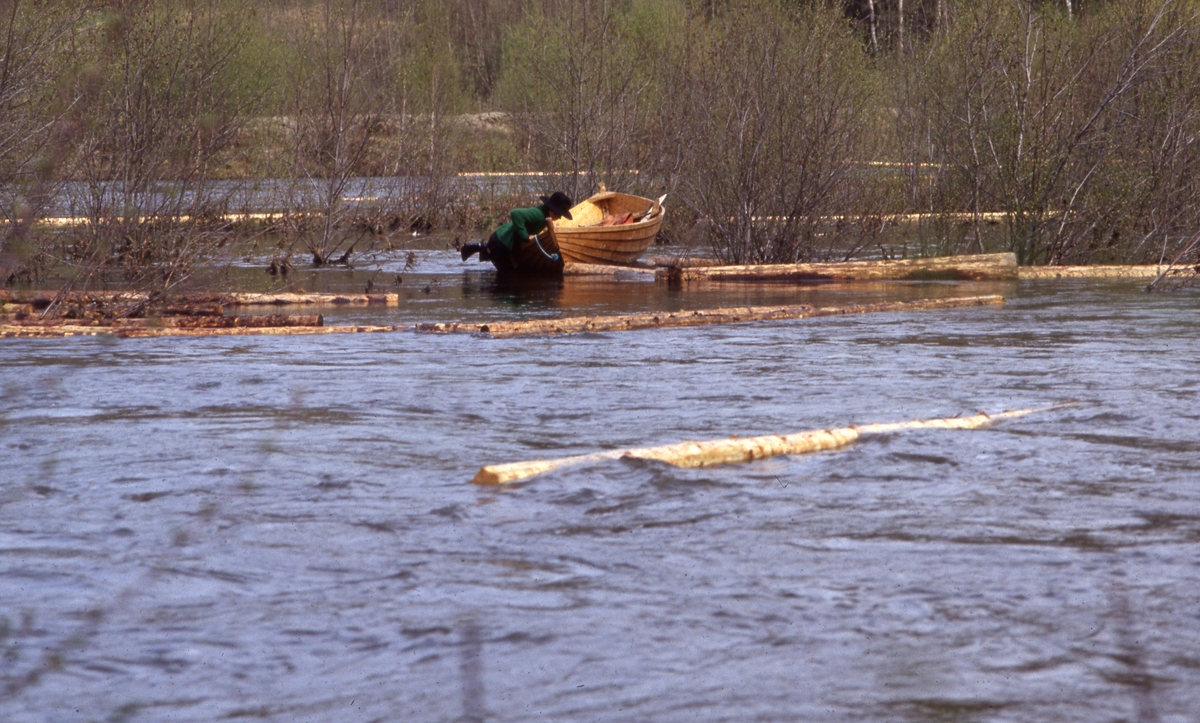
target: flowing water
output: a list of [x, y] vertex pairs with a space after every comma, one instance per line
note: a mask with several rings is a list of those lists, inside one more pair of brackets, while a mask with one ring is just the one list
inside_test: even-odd
[[[574, 280], [533, 290], [495, 289], [488, 275], [447, 263], [404, 278], [401, 307], [326, 311], [327, 323], [503, 318], [802, 301], [824, 304], [1002, 291], [1006, 306], [512, 340], [410, 333], [281, 337], [5, 340], [0, 348], [0, 718], [9, 721], [837, 721], [1193, 721], [1200, 717], [1200, 321], [1195, 294], [1145, 294], [1134, 284], [1071, 282], [991, 286], [943, 284], [673, 290], [646, 283]], [[563, 469], [500, 489], [467, 483], [482, 464], [683, 441], [1051, 405], [1079, 402], [977, 431], [922, 430], [866, 439], [839, 451], [698, 470], [619, 460]]]

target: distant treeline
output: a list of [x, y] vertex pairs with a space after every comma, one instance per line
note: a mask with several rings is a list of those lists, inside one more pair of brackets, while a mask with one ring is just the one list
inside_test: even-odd
[[[118, 270], [130, 281], [170, 286], [226, 243], [238, 186], [268, 179], [289, 214], [278, 226], [283, 252], [302, 246], [318, 265], [344, 259], [368, 231], [477, 224], [452, 177], [462, 171], [558, 171], [573, 198], [586, 197], [599, 183], [647, 195], [670, 194], [669, 235], [711, 247], [728, 262], [779, 262], [848, 257], [877, 244], [900, 222], [922, 240], [926, 254], [1011, 249], [1023, 264], [1194, 261], [1200, 210], [1200, 0], [110, 0], [106, 2], [0, 0], [0, 202], [3, 212], [0, 282], [28, 281], [52, 268], [73, 268], [80, 276]], [[38, 223], [61, 197], [70, 183], [75, 214], [91, 221], [51, 232]], [[345, 202], [352, 178], [384, 176], [374, 206]]]

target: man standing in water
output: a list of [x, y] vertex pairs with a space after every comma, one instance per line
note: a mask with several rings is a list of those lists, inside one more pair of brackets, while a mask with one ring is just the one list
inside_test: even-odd
[[563, 218], [572, 219], [570, 209], [573, 204], [569, 196], [560, 191], [556, 191], [549, 196], [540, 196], [541, 204], [535, 207], [513, 209], [510, 213], [510, 221], [501, 226], [492, 233], [486, 243], [472, 242], [463, 245], [461, 249], [461, 259], [466, 262], [473, 254], [479, 253], [481, 262], [491, 261], [499, 269], [511, 267], [510, 255], [515, 245], [526, 239], [536, 243], [536, 235], [546, 227], [547, 219], [554, 221]]

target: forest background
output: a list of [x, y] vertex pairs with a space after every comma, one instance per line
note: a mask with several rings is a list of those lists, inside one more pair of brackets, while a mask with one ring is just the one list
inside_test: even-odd
[[[604, 182], [612, 189], [671, 199], [664, 237], [736, 263], [848, 258], [884, 247], [881, 239], [903, 226], [906, 255], [1013, 250], [1022, 264], [1200, 262], [1200, 0], [110, 0], [106, 2], [0, 0], [0, 285], [29, 285], [57, 276], [81, 287], [101, 282], [171, 289], [247, 240], [267, 240], [281, 264], [301, 252], [317, 266], [339, 263], [419, 229], [485, 229], [534, 197], [488, 182], [485, 173], [546, 173], [544, 193], [558, 187], [580, 200]], [[248, 192], [273, 199], [271, 216], [246, 216]]]

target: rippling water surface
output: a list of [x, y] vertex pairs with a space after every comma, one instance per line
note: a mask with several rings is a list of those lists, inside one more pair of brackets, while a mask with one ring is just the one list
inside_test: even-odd
[[[405, 333], [271, 338], [5, 340], [0, 346], [0, 710], [7, 721], [452, 721], [456, 720], [767, 721], [1193, 721], [1200, 717], [1200, 325], [1197, 296], [1144, 294], [1135, 285], [1068, 283], [991, 287], [943, 284], [674, 292], [649, 284], [575, 281], [531, 292], [493, 289], [484, 275], [449, 272], [409, 281], [400, 309], [328, 311], [327, 323], [516, 317], [791, 301], [827, 303], [1001, 291], [1010, 301], [999, 307], [517, 340]], [[699, 471], [618, 460], [558, 471], [501, 489], [468, 484], [479, 465], [616, 448], [1048, 405], [1069, 399], [1080, 403], [978, 431], [919, 431], [869, 439], [839, 451]]]

